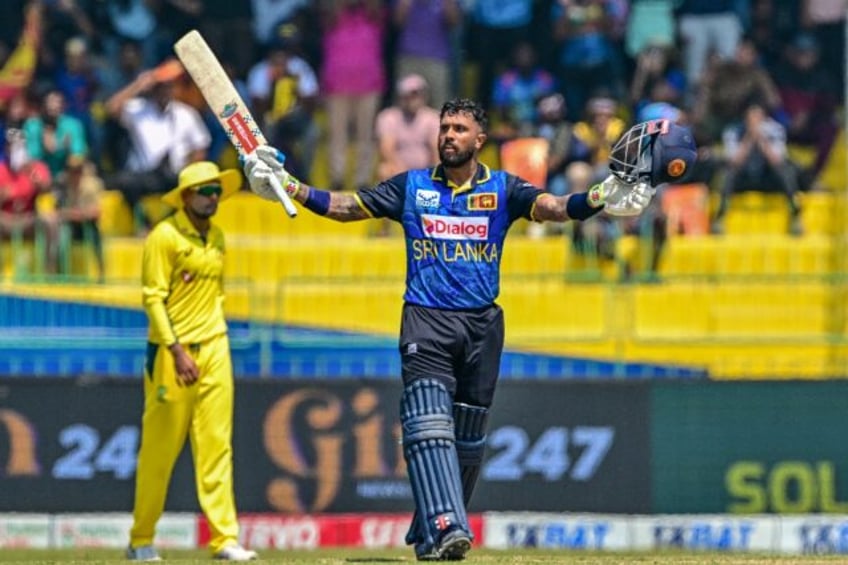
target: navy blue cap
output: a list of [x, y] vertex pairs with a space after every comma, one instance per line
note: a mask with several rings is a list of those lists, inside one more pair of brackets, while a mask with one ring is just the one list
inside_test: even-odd
[[669, 123], [665, 131], [657, 134], [653, 142], [652, 153], [651, 182], [655, 186], [665, 183], [680, 183], [691, 170], [697, 158], [696, 147], [693, 136], [689, 128], [673, 123]]

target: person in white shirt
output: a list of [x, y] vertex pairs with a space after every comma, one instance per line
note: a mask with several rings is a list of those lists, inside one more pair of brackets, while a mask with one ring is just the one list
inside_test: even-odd
[[723, 219], [728, 207], [730, 196], [735, 192], [747, 189], [766, 191], [779, 190], [787, 196], [790, 213], [789, 234], [801, 236], [800, 207], [797, 198], [799, 187], [797, 170], [788, 157], [785, 128], [766, 113], [763, 103], [755, 99], [747, 103], [740, 123], [729, 125], [723, 132], [723, 145], [725, 152], [726, 165], [718, 209], [711, 228], [714, 234], [723, 233]]
[[177, 182], [177, 172], [192, 162], [203, 160], [211, 141], [211, 136], [198, 111], [173, 97], [174, 81], [182, 76], [183, 70], [180, 66], [170, 63], [153, 70], [142, 72], [130, 83], [111, 97], [106, 103], [107, 112], [125, 129], [130, 140], [130, 148], [126, 163], [115, 173], [108, 177], [107, 186], [121, 190], [128, 204], [134, 208], [145, 195], [164, 193]]

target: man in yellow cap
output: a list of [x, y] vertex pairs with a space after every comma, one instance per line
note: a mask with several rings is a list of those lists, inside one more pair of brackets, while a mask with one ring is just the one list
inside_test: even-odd
[[236, 561], [256, 560], [257, 554], [240, 546], [232, 480], [232, 456], [233, 374], [223, 305], [224, 235], [210, 220], [222, 200], [240, 189], [241, 175], [235, 170], [220, 170], [213, 162], [201, 161], [186, 166], [179, 174], [178, 185], [162, 197], [165, 202], [177, 210], [174, 214], [157, 224], [147, 237], [144, 247], [142, 279], [143, 302], [149, 321], [148, 347], [144, 373], [144, 404], [141, 445], [138, 456], [133, 524], [126, 558], [139, 561], [156, 561], [160, 559], [153, 545], [155, 527], [163, 511], [172, 469], [187, 437], [191, 439], [198, 499], [212, 531], [209, 546], [215, 558]]

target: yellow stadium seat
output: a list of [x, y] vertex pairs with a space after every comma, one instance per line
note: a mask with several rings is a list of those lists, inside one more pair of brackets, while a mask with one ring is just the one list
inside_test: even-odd
[[842, 222], [844, 205], [842, 195], [831, 192], [808, 192], [800, 195], [799, 199], [802, 207], [801, 217], [805, 235], [810, 234], [835, 234], [840, 232], [844, 227]]
[[848, 144], [846, 144], [846, 137], [845, 130], [841, 129], [833, 146], [823, 169], [819, 175], [817, 182], [829, 190], [840, 193], [848, 189], [848, 179], [846, 179], [846, 171], [848, 171], [848, 163], [845, 162], [848, 157]]
[[730, 235], [735, 234], [787, 234], [789, 223], [789, 206], [785, 194], [775, 193], [765, 193], [754, 191], [749, 191], [731, 195], [725, 219], [725, 233]]
[[125, 201], [121, 192], [117, 190], [106, 190], [101, 195], [100, 203], [101, 209], [101, 216], [99, 221], [99, 225], [101, 232], [104, 236], [128, 236], [134, 234], [134, 222], [132, 213]]
[[106, 279], [112, 281], [140, 281], [143, 250], [143, 239], [134, 237], [109, 237], [104, 242], [104, 258]]

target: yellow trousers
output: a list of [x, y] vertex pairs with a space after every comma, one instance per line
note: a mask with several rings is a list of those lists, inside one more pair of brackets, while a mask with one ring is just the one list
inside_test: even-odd
[[133, 526], [130, 533], [130, 546], [137, 547], [152, 544], [156, 525], [163, 512], [172, 470], [188, 436], [191, 444], [198, 500], [209, 523], [211, 536], [209, 549], [214, 553], [238, 541], [238, 525], [234, 499], [232, 471], [232, 454], [233, 380], [229, 343], [227, 335], [220, 335], [200, 344], [184, 345], [197, 364], [200, 376], [193, 385], [183, 386], [177, 384], [173, 357], [167, 347], [150, 344], [145, 371], [141, 446], [138, 455]]

